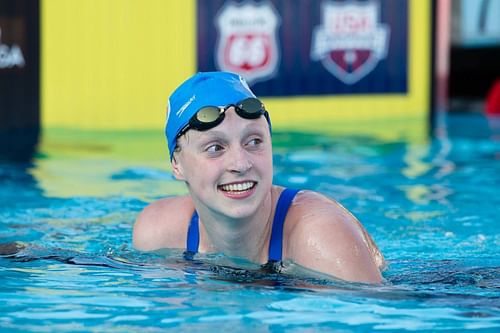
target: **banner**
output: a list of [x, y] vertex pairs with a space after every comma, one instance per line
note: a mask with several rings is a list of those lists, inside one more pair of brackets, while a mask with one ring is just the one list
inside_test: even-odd
[[285, 1], [271, 0], [255, 1], [219, 0], [209, 1], [197, 0], [197, 71], [225, 70], [238, 73], [245, 77], [258, 96], [319, 95], [366, 94], [405, 94], [408, 90], [408, 0], [382, 1], [378, 0], [358, 1], [312, 0]]
[[352, 133], [395, 138], [426, 135], [431, 100], [432, 0], [359, 0], [353, 1], [315, 0], [225, 0], [190, 0], [176, 1], [154, 0], [93, 0], [79, 1], [51, 0], [41, 2], [42, 62], [42, 121], [44, 128], [113, 129], [158, 129], [164, 127], [166, 102], [169, 95], [184, 80], [198, 71], [225, 70], [241, 73], [272, 113], [273, 129], [330, 133]]

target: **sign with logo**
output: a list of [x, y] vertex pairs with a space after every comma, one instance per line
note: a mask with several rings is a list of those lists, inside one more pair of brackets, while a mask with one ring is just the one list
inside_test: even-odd
[[[19, 43], [24, 43], [24, 28], [20, 19], [10, 19], [0, 18], [0, 70], [14, 68], [14, 67], [21, 68], [25, 67], [25, 61], [22, 49]], [[7, 33], [11, 32], [11, 36], [7, 35]], [[4, 36], [2, 35], [5, 30]]]
[[408, 86], [408, 9], [408, 0], [298, 0], [290, 1], [268, 0], [197, 0], [197, 71], [225, 70], [238, 73], [245, 77], [256, 94], [262, 96], [332, 95], [406, 93]]
[[39, 17], [39, 0], [20, 0], [12, 1], [0, 0], [0, 159], [4, 157], [15, 160], [25, 160], [30, 159], [37, 145], [40, 128], [39, 96], [40, 92], [39, 55], [40, 36]]
[[322, 23], [314, 29], [311, 53], [312, 61], [320, 61], [330, 73], [346, 84], [354, 84], [372, 71], [381, 59], [385, 58], [387, 54], [390, 30], [388, 26], [380, 23], [380, 6], [374, 2], [351, 2], [343, 3], [327, 1], [322, 4]]
[[230, 2], [222, 8], [216, 18], [216, 24], [218, 31], [218, 41], [216, 49], [217, 67], [221, 70], [233, 72], [240, 74], [250, 83], [271, 78], [276, 72], [280, 56], [277, 44], [276, 30], [279, 24], [279, 18], [272, 4], [268, 1], [259, 3], [247, 2], [241, 4]]

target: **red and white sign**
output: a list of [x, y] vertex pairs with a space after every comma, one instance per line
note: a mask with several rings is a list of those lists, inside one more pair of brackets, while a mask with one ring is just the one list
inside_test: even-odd
[[390, 29], [387, 25], [380, 23], [380, 11], [379, 4], [373, 1], [365, 2], [340, 2], [324, 1], [322, 5], [322, 24], [314, 28], [311, 51], [311, 60], [320, 61], [327, 70], [333, 75], [346, 84], [354, 84], [368, 74], [375, 68], [379, 61], [387, 56]]
[[279, 17], [271, 3], [267, 2], [246, 2], [242, 4], [230, 2], [222, 8], [216, 18], [216, 25], [218, 29], [218, 36], [216, 60], [218, 69], [237, 73], [244, 77], [249, 84], [268, 79], [275, 75], [280, 57], [276, 34], [279, 23]]

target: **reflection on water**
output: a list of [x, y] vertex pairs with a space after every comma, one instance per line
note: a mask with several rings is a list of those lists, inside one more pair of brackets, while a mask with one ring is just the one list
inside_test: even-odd
[[75, 319], [108, 318], [97, 322], [105, 329], [107, 322], [140, 321], [139, 326], [154, 327], [161, 323], [171, 325], [185, 322], [191, 329], [207, 322], [218, 325], [224, 322], [243, 323], [251, 318], [261, 325], [288, 328], [296, 326], [320, 324], [338, 328], [366, 325], [372, 329], [408, 329], [407, 324], [416, 329], [498, 328], [500, 324], [500, 308], [498, 304], [498, 290], [500, 286], [498, 262], [496, 267], [471, 268], [466, 261], [448, 260], [393, 260], [386, 284], [373, 286], [310, 278], [300, 278], [218, 265], [221, 256], [205, 256], [193, 262], [182, 260], [182, 251], [170, 251], [167, 256], [152, 254], [141, 254], [124, 247], [113, 252], [97, 254], [29, 246], [17, 253], [1, 260], [5, 289], [0, 294], [8, 307], [0, 319], [15, 324], [47, 321], [58, 327]]
[[498, 219], [499, 195], [496, 184], [500, 183], [499, 161], [500, 143], [495, 133], [485, 131], [481, 133], [460, 132], [456, 129], [441, 130], [435, 139], [411, 141], [385, 141], [367, 137], [328, 137], [301, 133], [274, 133], [275, 184], [317, 190], [339, 201], [356, 215], [368, 229], [389, 261], [385, 284], [372, 286], [333, 281], [310, 275], [299, 277], [262, 271], [258, 267], [246, 266], [216, 255], [185, 262], [181, 251], [152, 254], [138, 253], [131, 248], [131, 228], [136, 215], [149, 202], [161, 196], [185, 193], [183, 184], [172, 179], [162, 138], [155, 135], [107, 134], [99, 140], [93, 135], [85, 138], [84, 134], [63, 146], [46, 142], [33, 164], [0, 164], [0, 253], [0, 275], [2, 282], [0, 293], [0, 327], [10, 330], [33, 331], [118, 331], [211, 330], [215, 327], [243, 331], [258, 327], [263, 331], [346, 330], [410, 330], [473, 329], [498, 330], [500, 326], [500, 268]]

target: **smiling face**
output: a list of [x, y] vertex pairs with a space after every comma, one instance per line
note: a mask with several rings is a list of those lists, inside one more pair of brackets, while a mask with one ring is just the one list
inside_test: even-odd
[[224, 121], [212, 129], [205, 131], [190, 130], [178, 139], [179, 151], [175, 153], [172, 163], [174, 174], [177, 178], [186, 182], [198, 212], [209, 212], [213, 217], [245, 218], [256, 215], [264, 201], [270, 198], [273, 172], [271, 139], [268, 125], [264, 117], [256, 119], [246, 119], [239, 117], [231, 106], [226, 112]]

